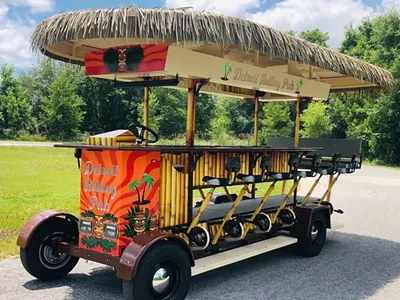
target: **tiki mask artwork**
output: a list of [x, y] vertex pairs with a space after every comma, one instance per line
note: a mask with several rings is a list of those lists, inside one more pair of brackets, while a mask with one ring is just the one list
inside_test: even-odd
[[118, 72], [126, 72], [127, 70], [126, 59], [126, 55], [127, 49], [118, 49]]
[[152, 215], [150, 218], [150, 231], [153, 231], [157, 229], [157, 219], [155, 215]]
[[103, 238], [103, 232], [102, 234], [103, 228], [103, 223], [104, 221], [102, 216], [95, 216], [95, 224], [94, 229], [95, 237], [100, 239]]
[[145, 214], [142, 212], [138, 212], [136, 215], [136, 217], [134, 223], [134, 231], [137, 233], [141, 233], [145, 231]]
[[103, 57], [103, 61], [106, 68], [109, 72], [118, 73], [132, 71], [136, 71], [139, 67], [144, 57], [144, 49], [140, 46], [134, 46], [132, 47], [116, 49], [118, 48], [111, 48], [105, 51]]

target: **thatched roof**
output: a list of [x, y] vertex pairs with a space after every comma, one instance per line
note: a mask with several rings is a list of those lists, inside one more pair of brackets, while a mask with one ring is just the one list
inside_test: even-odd
[[31, 43], [33, 51], [39, 51], [55, 59], [67, 60], [73, 63], [82, 64], [82, 60], [65, 56], [58, 51], [52, 51], [50, 46], [62, 42], [70, 42], [95, 39], [130, 39], [128, 38], [166, 40], [182, 45], [201, 45], [205, 43], [212, 43], [220, 45], [233, 45], [245, 52], [250, 51], [258, 51], [260, 55], [268, 56], [312, 66], [357, 79], [383, 87], [393, 87], [393, 78], [390, 72], [376, 66], [327, 48], [300, 39], [263, 25], [244, 19], [213, 13], [166, 9], [144, 9], [133, 7], [124, 7], [116, 9], [91, 9], [59, 14], [45, 20], [38, 25], [31, 38]]

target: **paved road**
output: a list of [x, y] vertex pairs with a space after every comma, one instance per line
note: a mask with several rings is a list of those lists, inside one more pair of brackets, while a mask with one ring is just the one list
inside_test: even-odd
[[[267, 254], [193, 278], [191, 288], [187, 299], [192, 300], [247, 299], [302, 300], [300, 299], [315, 300], [319, 299], [330, 300], [364, 299], [373, 300], [400, 300], [400, 198], [398, 194], [400, 187], [400, 171], [382, 168], [365, 166], [362, 170], [352, 175], [347, 175], [340, 179], [333, 195], [333, 200], [337, 207], [345, 211], [345, 215], [334, 215], [335, 220], [345, 223], [345, 228], [338, 232], [329, 232], [326, 246], [320, 256], [313, 258], [304, 258], [295, 256], [287, 250], [280, 250]], [[122, 299], [122, 282], [115, 275], [112, 269], [93, 263], [80, 262], [74, 272], [63, 280], [49, 283], [43, 283], [35, 280], [25, 272], [17, 259], [0, 261], [0, 275], [1, 281], [0, 300], [28, 299], [32, 300], [61, 299]], [[321, 193], [323, 188], [328, 183], [324, 182], [316, 192]], [[310, 183], [310, 179], [302, 185], [304, 190]]]

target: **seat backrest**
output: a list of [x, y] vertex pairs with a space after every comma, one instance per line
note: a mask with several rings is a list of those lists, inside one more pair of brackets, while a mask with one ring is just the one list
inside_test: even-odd
[[263, 155], [261, 159], [260, 166], [260, 167], [263, 171], [267, 170], [269, 171], [272, 167], [272, 156], [270, 155]]
[[[357, 139], [346, 139], [324, 138], [299, 138], [299, 147], [308, 147], [315, 148], [313, 147], [324, 148], [318, 151], [319, 154], [324, 157], [332, 157], [336, 153], [340, 153], [342, 157], [351, 158], [355, 153], [360, 154], [362, 153], [362, 141]], [[273, 147], [294, 147], [294, 138], [278, 137], [269, 137], [266, 145]]]
[[295, 153], [290, 153], [289, 159], [288, 163], [290, 167], [295, 169], [300, 166], [302, 153], [297, 152]]
[[230, 157], [227, 162], [225, 166], [226, 171], [228, 171], [230, 173], [236, 173], [240, 171], [240, 158], [238, 157]]

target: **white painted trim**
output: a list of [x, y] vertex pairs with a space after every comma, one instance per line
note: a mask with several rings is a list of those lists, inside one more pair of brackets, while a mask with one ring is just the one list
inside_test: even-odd
[[290, 237], [284, 236], [279, 236], [262, 241], [251, 244], [245, 246], [241, 246], [235, 249], [229, 250], [203, 258], [199, 259], [195, 261], [195, 265], [192, 269], [192, 276], [194, 276], [232, 264], [249, 258], [281, 248], [297, 243], [297, 238]]

